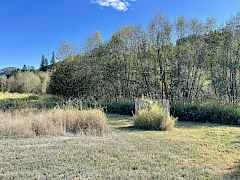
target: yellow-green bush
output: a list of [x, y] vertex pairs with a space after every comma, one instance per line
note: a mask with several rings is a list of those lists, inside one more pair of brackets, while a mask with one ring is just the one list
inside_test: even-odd
[[159, 130], [164, 131], [171, 130], [175, 125], [176, 119], [171, 116], [170, 115], [167, 111], [164, 110], [161, 105], [156, 103], [151, 103], [153, 104], [150, 104], [144, 108], [138, 111], [137, 113], [134, 117], [134, 123], [135, 127], [139, 129], [150, 130]]
[[46, 91], [49, 81], [49, 74], [47, 73], [39, 72], [33, 73], [35, 72], [18, 72], [16, 75], [9, 78], [6, 83], [7, 83], [7, 87], [9, 92], [27, 93], [44, 94], [46, 93]]

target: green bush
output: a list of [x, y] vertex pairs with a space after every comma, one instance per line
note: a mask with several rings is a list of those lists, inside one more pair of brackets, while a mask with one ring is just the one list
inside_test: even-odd
[[111, 114], [128, 115], [132, 116], [135, 112], [135, 106], [134, 102], [129, 102], [131, 101], [125, 102], [127, 101], [114, 102], [98, 101], [91, 99], [84, 99], [72, 98], [68, 98], [70, 99], [66, 99], [59, 104], [61, 106], [72, 106], [76, 108], [83, 109], [95, 108], [99, 108], [103, 109], [105, 113]]
[[205, 122], [233, 125], [240, 125], [240, 108], [236, 106], [230, 105], [224, 105], [213, 103], [198, 104], [196, 103], [192, 104], [184, 103], [176, 103], [171, 105], [171, 114], [175, 117], [177, 117], [179, 121], [189, 121], [200, 122], [207, 123]]
[[49, 85], [46, 91], [50, 94], [61, 96], [67, 98], [73, 97], [76, 98], [86, 98], [93, 97], [93, 95], [97, 90], [99, 86], [98, 87], [99, 80], [96, 78], [100, 75], [94, 71], [95, 67], [92, 65], [90, 60], [89, 61], [82, 59], [81, 61], [79, 60], [69, 61], [63, 62], [57, 65], [51, 75]]
[[104, 103], [100, 103], [106, 113], [112, 114], [127, 115], [133, 115], [135, 112], [135, 106], [133, 102], [102, 102]]
[[150, 130], [159, 130], [164, 131], [171, 130], [175, 125], [176, 119], [170, 116], [170, 114], [163, 109], [160, 105], [155, 103], [156, 104], [152, 104], [138, 111], [138, 112], [134, 117], [134, 126], [139, 129]]

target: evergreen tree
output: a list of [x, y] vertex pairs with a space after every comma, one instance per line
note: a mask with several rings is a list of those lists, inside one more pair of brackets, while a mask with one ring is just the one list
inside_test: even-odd
[[50, 63], [52, 65], [54, 65], [56, 62], [55, 52], [52, 52], [52, 57]]
[[44, 56], [46, 55], [42, 55], [40, 66], [39, 70], [42, 71], [47, 71], [48, 70], [48, 66], [49, 64], [48, 59]]
[[24, 65], [22, 69], [22, 72], [24, 72], [28, 71], [28, 69], [26, 65]]
[[42, 71], [46, 70], [45, 69], [45, 57], [46, 56], [42, 55], [40, 66], [39, 70]]
[[49, 64], [48, 59], [46, 57], [44, 60], [45, 71], [46, 70]]

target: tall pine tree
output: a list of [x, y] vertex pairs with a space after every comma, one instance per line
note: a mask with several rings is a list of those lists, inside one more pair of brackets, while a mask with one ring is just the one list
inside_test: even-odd
[[52, 52], [52, 57], [50, 63], [52, 65], [54, 65], [56, 62], [55, 52]]
[[48, 59], [44, 56], [46, 55], [42, 55], [40, 66], [39, 70], [42, 71], [47, 71], [48, 69], [48, 64], [49, 66]]
[[39, 70], [42, 71], [44, 71], [45, 67], [45, 55], [42, 55], [41, 60], [40, 66]]

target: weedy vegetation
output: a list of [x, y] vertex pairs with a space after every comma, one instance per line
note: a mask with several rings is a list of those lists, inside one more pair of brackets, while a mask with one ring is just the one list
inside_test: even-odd
[[5, 137], [24, 137], [47, 136], [62, 136], [68, 133], [77, 134], [86, 134], [84, 133], [91, 134], [101, 135], [107, 130], [106, 119], [107, 119], [105, 113], [100, 110], [96, 109], [88, 110], [82, 110], [80, 111], [76, 109], [66, 108], [68, 109], [56, 109], [45, 112], [39, 112], [19, 111], [7, 113], [0, 113], [0, 136]]
[[175, 125], [176, 119], [170, 115], [170, 113], [165, 110], [159, 103], [152, 103], [154, 102], [150, 103], [145, 107], [139, 110], [135, 116], [134, 117], [134, 126], [137, 128], [147, 130], [159, 130], [164, 131], [173, 129], [174, 125]]
[[221, 126], [210, 124], [185, 123], [179, 122], [176, 125], [176, 129], [172, 131], [140, 131], [133, 128], [134, 122], [132, 118], [128, 116], [123, 116], [115, 115], [113, 116], [108, 116], [108, 123], [113, 129], [113, 133], [106, 136], [91, 136], [87, 135], [75, 136], [66, 136], [31, 138], [0, 138], [0, 145], [0, 177], [4, 179], [97, 179], [99, 180], [108, 179], [175, 179], [180, 180], [185, 179], [189, 180], [196, 179], [212, 179], [216, 180], [227, 179], [239, 179], [240, 175], [240, 170], [238, 164], [240, 163], [239, 140], [240, 129], [236, 127]]
[[38, 95], [27, 93], [29, 94], [12, 93], [4, 92], [0, 92], [0, 110], [5, 111], [23, 110], [26, 109], [49, 109], [57, 107], [60, 102], [62, 101], [61, 98], [55, 96], [49, 95]]
[[[21, 69], [9, 68], [0, 70], [0, 179], [92, 179], [143, 180], [147, 179], [198, 180], [240, 179], [240, 69], [240, 13], [228, 20], [224, 26], [218, 26], [212, 18], [202, 21], [194, 18], [188, 20], [183, 17], [178, 17], [173, 24], [167, 17], [158, 15], [154, 17], [147, 28], [141, 28], [133, 25], [122, 28], [116, 32], [107, 40], [102, 39], [99, 32], [90, 37], [83, 48], [75, 47], [67, 43], [62, 44], [56, 57], [54, 51], [49, 65], [48, 58], [43, 55], [39, 70], [26, 66]], [[172, 106], [170, 112], [157, 103], [151, 103], [136, 112], [134, 101], [141, 97], [147, 97], [156, 101], [165, 100]], [[113, 0], [111, 5], [116, 2], [124, 4], [128, 7], [127, 0]], [[76, 49], [81, 49], [78, 54]]]

